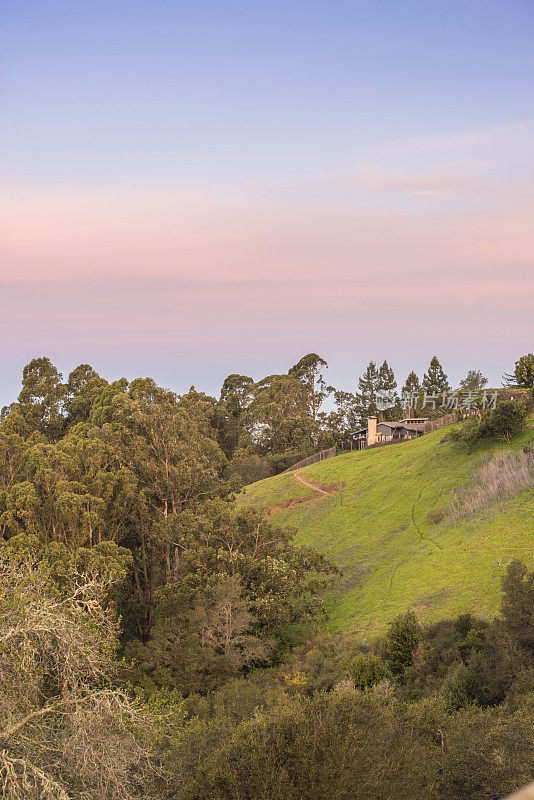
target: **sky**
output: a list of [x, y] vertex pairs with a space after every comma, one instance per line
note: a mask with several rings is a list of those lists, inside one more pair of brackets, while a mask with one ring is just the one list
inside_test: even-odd
[[216, 1], [108, 0], [3, 0], [0, 9], [0, 151], [2, 191], [0, 197], [0, 405], [16, 399], [23, 366], [34, 357], [47, 355], [65, 375], [78, 363], [89, 363], [106, 378], [149, 376], [180, 393], [191, 386], [216, 395], [226, 374], [237, 372], [258, 378], [286, 370], [307, 352], [316, 352], [329, 362], [328, 381], [352, 392], [368, 360], [389, 360], [401, 386], [410, 369], [422, 374], [436, 353], [454, 385], [472, 368], [481, 369], [495, 387], [520, 355], [534, 350], [534, 6], [531, 0]]

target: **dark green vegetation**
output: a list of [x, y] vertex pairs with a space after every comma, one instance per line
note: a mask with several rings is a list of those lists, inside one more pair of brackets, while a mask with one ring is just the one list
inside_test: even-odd
[[422, 628], [413, 614], [400, 615], [370, 653], [362, 650], [344, 638], [316, 638], [293, 650], [277, 670], [258, 670], [204, 697], [194, 696], [174, 706], [174, 719], [166, 738], [173, 767], [173, 790], [178, 798], [247, 798], [317, 800], [328, 797], [373, 799], [377, 797], [417, 800], [466, 800], [473, 797], [498, 798], [532, 778], [534, 767], [533, 713], [534, 709], [534, 573], [528, 573], [520, 562], [512, 562], [503, 581], [502, 616], [491, 623], [467, 614]]
[[[485, 521], [503, 537], [502, 564], [495, 568], [497, 537], [483, 550], [479, 527], [471, 542], [466, 495], [448, 510], [444, 501], [451, 488], [468, 487], [484, 457], [503, 446], [519, 455], [530, 431], [504, 436], [500, 427], [476, 440], [472, 457], [462, 442], [440, 442], [436, 434], [399, 446], [335, 458], [306, 472], [334, 491], [323, 499], [285, 474], [249, 487], [244, 498], [282, 507], [277, 517], [235, 499], [243, 481], [290, 466], [295, 457], [332, 443], [342, 444], [371, 409], [377, 388], [395, 391], [395, 378], [387, 363], [368, 367], [355, 396], [326, 386], [323, 360], [311, 353], [285, 374], [258, 381], [234, 374], [225, 381], [219, 401], [192, 389], [180, 397], [147, 379], [107, 381], [83, 364], [64, 381], [48, 359], [36, 359], [25, 368], [19, 400], [1, 413], [0, 441], [0, 786], [8, 800], [93, 800], [251, 798], [282, 800], [295, 798], [498, 798], [532, 776], [533, 634], [534, 580], [526, 547], [533, 517], [515, 488], [507, 490], [511, 498]], [[421, 576], [434, 588], [446, 569], [449, 576], [447, 602], [420, 603]], [[475, 585], [480, 604], [468, 603], [473, 582], [470, 557], [453, 558], [453, 545], [478, 554]], [[448, 541], [446, 515], [453, 512], [464, 520]], [[507, 461], [507, 486], [522, 486], [515, 463]], [[337, 405], [329, 415], [321, 412], [321, 401], [333, 390]], [[486, 613], [498, 611], [499, 577], [504, 577], [501, 610], [496, 620]], [[348, 519], [366, 520], [357, 530], [342, 527]], [[326, 624], [344, 633], [325, 635]], [[383, 532], [377, 508], [389, 527]], [[305, 501], [284, 509], [284, 501]]]

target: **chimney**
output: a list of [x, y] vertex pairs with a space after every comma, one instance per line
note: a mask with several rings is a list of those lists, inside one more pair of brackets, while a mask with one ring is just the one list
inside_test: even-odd
[[367, 446], [369, 447], [375, 444], [377, 440], [377, 417], [368, 417], [367, 436]]

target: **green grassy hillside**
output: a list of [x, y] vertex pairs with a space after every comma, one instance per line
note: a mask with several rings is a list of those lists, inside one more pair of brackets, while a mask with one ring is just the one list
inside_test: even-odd
[[[355, 633], [367, 641], [382, 631], [395, 614], [413, 607], [421, 620], [431, 620], [468, 611], [490, 617], [498, 610], [501, 575], [512, 557], [521, 557], [531, 568], [534, 563], [534, 500], [532, 492], [525, 492], [476, 516], [453, 524], [432, 525], [426, 513], [439, 506], [447, 506], [453, 491], [464, 485], [483, 458], [502, 448], [497, 445], [481, 446], [470, 456], [460, 444], [440, 441], [448, 429], [443, 429], [416, 440], [362, 452], [346, 453], [304, 469], [301, 474], [308, 482], [335, 490], [327, 496], [321, 495], [298, 482], [291, 472], [247, 486], [239, 502], [263, 505], [272, 510], [276, 520], [296, 527], [296, 541], [313, 546], [330, 557], [344, 572], [327, 600], [331, 630]], [[510, 446], [517, 449], [534, 439], [534, 430], [529, 429]]]

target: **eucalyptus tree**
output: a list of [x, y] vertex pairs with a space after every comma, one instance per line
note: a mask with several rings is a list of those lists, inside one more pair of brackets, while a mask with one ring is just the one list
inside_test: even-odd
[[331, 393], [332, 388], [327, 386], [324, 377], [324, 371], [328, 366], [327, 362], [315, 353], [309, 353], [301, 358], [297, 364], [290, 368], [289, 375], [293, 375], [299, 379], [305, 388], [308, 412], [313, 422], [313, 439], [314, 447], [317, 448], [318, 433], [317, 416], [324, 400]]
[[282, 453], [289, 450], [309, 452], [313, 446], [313, 438], [314, 424], [309, 412], [308, 398], [306, 388], [300, 379], [294, 374], [270, 375], [254, 385], [254, 398], [248, 408], [247, 414], [253, 442], [261, 452]]
[[[89, 546], [105, 540], [119, 541], [124, 537], [132, 509], [138, 506], [137, 484], [130, 472], [122, 467], [111, 446], [96, 435], [88, 425], [78, 424], [55, 445], [37, 438], [36, 434], [23, 441], [14, 441], [14, 434], [7, 434], [7, 441], [11, 448], [10, 461], [18, 454], [18, 476], [0, 491], [0, 524], [4, 537], [23, 533], [36, 535], [43, 543], [60, 542], [73, 550], [81, 546]], [[0, 426], [0, 444], [6, 437], [2, 429], [12, 420], [8, 417]], [[10, 475], [5, 463], [0, 471], [4, 481]]]
[[23, 368], [22, 387], [16, 406], [27, 422], [32, 428], [41, 432], [51, 441], [56, 441], [60, 436], [65, 424], [64, 406], [67, 394], [67, 388], [62, 382], [62, 375], [47, 357], [40, 357], [33, 360]]
[[221, 476], [226, 460], [216, 442], [199, 428], [199, 424], [182, 406], [175, 394], [160, 388], [152, 379], [137, 379], [130, 384], [127, 391], [115, 394], [110, 399], [110, 407], [101, 409], [101, 417], [107, 420], [101, 427], [99, 435], [112, 446], [119, 462], [135, 479], [139, 501], [138, 507], [129, 527], [129, 545], [134, 553], [133, 572], [137, 599], [142, 612], [141, 635], [146, 636], [153, 619], [157, 586], [176, 581], [179, 569], [181, 544], [180, 540], [185, 520], [201, 512], [204, 505], [215, 496], [228, 494], [230, 490]]
[[216, 410], [216, 425], [218, 433], [218, 440], [223, 451], [228, 458], [232, 457], [238, 448], [246, 447], [250, 442], [250, 430], [248, 424], [247, 410], [253, 398], [254, 380], [250, 377], [237, 374], [231, 374], [224, 380]]
[[343, 449], [347, 449], [351, 447], [351, 443], [356, 429], [360, 426], [360, 407], [356, 396], [352, 393], [341, 390], [334, 390], [334, 394], [335, 408], [325, 417], [324, 427], [330, 434], [334, 443], [339, 447]]
[[66, 390], [65, 409], [67, 417], [67, 424], [72, 425], [89, 420], [92, 408], [104, 389], [108, 384], [106, 380], [100, 377], [96, 371], [88, 364], [81, 364], [70, 373], [66, 384]]

